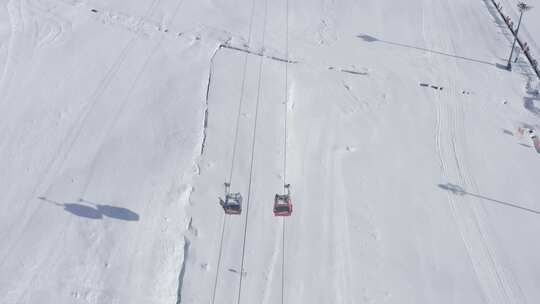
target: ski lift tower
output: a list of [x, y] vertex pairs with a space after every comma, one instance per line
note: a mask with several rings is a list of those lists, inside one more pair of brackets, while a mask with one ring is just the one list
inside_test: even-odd
[[517, 6], [520, 12], [520, 16], [518, 24], [515, 32], [514, 39], [510, 55], [508, 60], [507, 67], [507, 68], [510, 72], [512, 68], [511, 62], [513, 55], [514, 50], [518, 37], [518, 35], [524, 12], [525, 12], [533, 8], [527, 4], [523, 2], [519, 2]]

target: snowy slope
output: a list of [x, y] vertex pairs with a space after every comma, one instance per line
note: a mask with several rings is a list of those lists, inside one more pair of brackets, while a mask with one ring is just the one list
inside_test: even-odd
[[[536, 60], [540, 60], [540, 23], [539, 19], [540, 15], [540, 1], [536, 0], [532, 0], [528, 1], [524, 1], [533, 8], [525, 12], [519, 32], [519, 37], [529, 44], [532, 53]], [[516, 27], [519, 19], [519, 11], [516, 5], [522, 1], [508, 0], [504, 0], [500, 2], [506, 15], [510, 16], [514, 22]]]
[[[447, 0], [289, 1], [270, 0], [158, 0], [148, 1], [4, 0], [0, 12], [0, 191], [0, 303], [536, 303], [540, 298], [540, 246], [535, 238], [540, 229], [539, 156], [527, 134], [519, 135], [518, 128], [539, 129], [540, 100], [525, 89], [537, 82], [523, 57], [512, 73], [500, 68], [508, 54], [512, 38], [488, 1]], [[241, 216], [224, 216], [218, 202], [225, 181], [245, 198]], [[284, 180], [292, 185], [294, 208], [291, 218], [275, 218], [272, 213], [273, 194], [283, 191]], [[532, 37], [536, 23], [532, 17], [527, 25]], [[285, 139], [287, 162], [284, 171]]]

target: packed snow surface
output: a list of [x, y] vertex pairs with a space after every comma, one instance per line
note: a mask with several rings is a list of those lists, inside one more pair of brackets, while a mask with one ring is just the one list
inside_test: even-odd
[[[149, 0], [0, 0], [0, 293], [0, 303], [92, 303], [268, 303], [450, 303], [531, 304], [540, 302], [540, 186], [540, 145], [536, 136], [540, 130], [540, 97], [534, 93], [538, 80], [521, 54], [511, 72], [504, 69], [513, 37], [489, 0]], [[526, 14], [523, 31], [536, 55], [540, 57], [540, 18], [540, 1], [529, 1], [536, 8]], [[242, 194], [242, 215], [225, 215], [217, 198], [225, 196], [224, 182], [230, 182], [230, 192]], [[294, 207], [291, 217], [275, 217], [272, 212], [275, 194], [284, 194], [284, 183], [289, 183]], [[514, 0], [503, 0], [503, 8], [517, 15]]]

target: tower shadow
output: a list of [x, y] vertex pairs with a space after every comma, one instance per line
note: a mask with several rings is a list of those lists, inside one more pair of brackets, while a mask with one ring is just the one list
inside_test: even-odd
[[62, 203], [51, 200], [45, 197], [39, 197], [39, 199], [46, 202], [59, 207], [62, 207], [64, 211], [80, 217], [91, 219], [103, 219], [103, 214], [96, 209], [92, 207], [81, 204], [75, 203]]
[[462, 187], [451, 183], [444, 184], [439, 184], [438, 187], [442, 189], [450, 192], [455, 195], [463, 196], [468, 195], [494, 203], [518, 209], [532, 213], [540, 215], [540, 211], [520, 206], [520, 205], [513, 203], [503, 201], [491, 198], [481, 195], [468, 192]]
[[450, 57], [467, 61], [477, 63], [498, 67], [497, 63], [494, 63], [482, 60], [466, 57], [454, 54], [451, 54], [435, 50], [425, 48], [406, 44], [389, 41], [381, 39], [365, 34], [361, 34], [356, 36], [356, 37], [361, 39], [366, 42], [372, 43], [374, 42], [378, 42], [386, 44], [420, 51]]

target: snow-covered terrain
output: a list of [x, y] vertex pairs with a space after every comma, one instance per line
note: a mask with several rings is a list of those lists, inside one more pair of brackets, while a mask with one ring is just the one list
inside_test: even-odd
[[[511, 73], [504, 69], [513, 37], [489, 0], [317, 0], [114, 0], [0, 0], [0, 257], [0, 303], [497, 303], [531, 304], [540, 301], [540, 186], [540, 157], [529, 132], [540, 129], [540, 98], [533, 93], [539, 82], [524, 58], [520, 56]], [[224, 182], [231, 182], [231, 191], [243, 194], [243, 214], [225, 216], [217, 198], [224, 197]], [[290, 183], [294, 210], [290, 218], [275, 217], [272, 212], [274, 194], [283, 192], [283, 182]], [[540, 45], [540, 3], [530, 2], [536, 9], [527, 13], [523, 34]], [[517, 11], [513, 0], [503, 0], [503, 7]]]
[[[540, 1], [536, 0], [531, 0], [529, 1], [524, 1], [532, 8], [524, 13], [521, 26], [520, 25], [519, 36], [523, 41], [527, 42], [533, 55], [537, 61], [540, 61], [540, 28], [539, 24], [540, 12]], [[517, 4], [523, 1], [509, 0], [496, 0], [502, 7], [503, 12], [511, 18], [514, 21], [516, 28], [518, 23], [520, 13]]]

